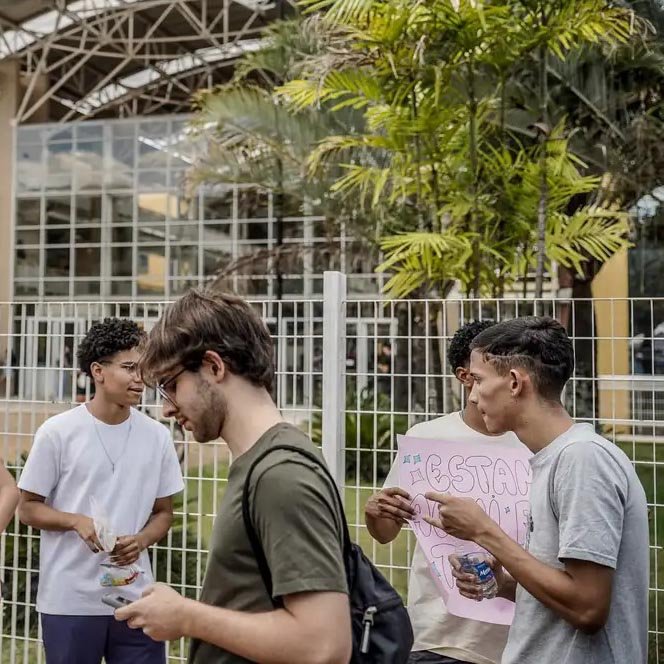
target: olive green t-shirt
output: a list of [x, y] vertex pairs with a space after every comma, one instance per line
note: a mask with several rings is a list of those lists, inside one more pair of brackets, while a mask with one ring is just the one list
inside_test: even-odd
[[[303, 592], [348, 592], [343, 557], [343, 525], [333, 486], [321, 468], [301, 454], [285, 450], [277, 450], [262, 460], [252, 474], [249, 494], [252, 522], [261, 542], [271, 572], [274, 598]], [[253, 462], [267, 449], [280, 445], [291, 445], [311, 451], [322, 460], [322, 455], [305, 434], [292, 425], [281, 423], [268, 430], [253, 447], [234, 461], [229, 469], [228, 484], [215, 521], [206, 572], [200, 600], [213, 606], [251, 613], [270, 611], [273, 605], [263, 583], [244, 525], [242, 514], [242, 494], [247, 473]], [[206, 643], [192, 640], [189, 664], [239, 664], [250, 661]]]

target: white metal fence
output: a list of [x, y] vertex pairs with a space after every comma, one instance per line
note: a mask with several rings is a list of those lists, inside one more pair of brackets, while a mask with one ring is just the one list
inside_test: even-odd
[[[388, 547], [372, 542], [363, 525], [363, 506], [370, 494], [382, 485], [394, 455], [396, 435], [404, 432], [413, 424], [460, 408], [463, 396], [445, 360], [448, 341], [461, 324], [475, 318], [501, 319], [533, 313], [549, 313], [567, 321], [576, 349], [578, 370], [566, 393], [566, 402], [575, 416], [589, 421], [622, 448], [633, 461], [646, 489], [651, 515], [650, 664], [664, 664], [664, 485], [661, 476], [664, 466], [664, 336], [660, 340], [658, 326], [664, 319], [664, 300], [523, 301], [515, 300], [387, 301], [346, 299], [344, 276], [329, 272], [325, 278], [325, 297], [319, 300], [255, 302], [275, 338], [277, 369], [276, 401], [288, 419], [305, 429], [322, 446], [332, 470], [344, 490], [346, 510], [354, 536], [400, 591], [406, 592], [408, 567], [414, 544], [413, 534], [405, 532]], [[50, 303], [0, 304], [0, 357], [6, 360], [0, 376], [0, 451], [8, 468], [19, 474], [36, 428], [48, 417], [90, 396], [90, 389], [74, 368], [78, 342], [91, 323], [106, 316], [129, 316], [149, 327], [163, 312], [164, 303]], [[157, 577], [193, 598], [202, 584], [212, 523], [225, 487], [229, 456], [224, 443], [198, 445], [166, 421], [172, 430], [185, 476], [185, 490], [176, 507], [176, 523], [165, 541], [152, 549], [152, 562]], [[44, 662], [35, 602], [38, 573], [38, 534], [14, 521], [0, 541], [4, 602], [0, 617], [0, 664]], [[153, 417], [161, 418], [161, 406], [155, 394], [147, 390], [143, 406]], [[186, 642], [168, 645], [169, 662], [186, 661]]]

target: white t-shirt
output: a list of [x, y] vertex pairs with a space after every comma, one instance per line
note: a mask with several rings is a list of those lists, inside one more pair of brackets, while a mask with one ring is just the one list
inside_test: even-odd
[[[425, 650], [473, 664], [499, 664], [507, 639], [509, 627], [457, 617], [448, 612], [431, 576], [429, 567], [422, 549], [416, 544], [409, 578], [408, 609], [414, 633], [413, 651]], [[468, 442], [487, 443], [521, 447], [523, 443], [511, 432], [498, 436], [487, 436], [477, 432], [464, 422], [459, 411], [446, 416], [416, 425], [408, 431], [408, 435], [421, 438], [455, 438], [459, 443]], [[395, 461], [384, 484], [385, 488], [399, 486], [398, 465]]]
[[[119, 425], [108, 425], [94, 418], [84, 404], [48, 419], [36, 432], [32, 448], [18, 484], [19, 488], [45, 497], [47, 504], [60, 511], [91, 516], [90, 499], [93, 495], [105, 511], [116, 536], [133, 535], [141, 531], [151, 516], [155, 500], [179, 493], [184, 487], [178, 459], [169, 431], [160, 423], [132, 408], [130, 419]], [[98, 580], [103, 570], [99, 563], [108, 562], [108, 553], [93, 554], [75, 531], [59, 532], [41, 530], [40, 575], [37, 599], [37, 611], [57, 615], [110, 615], [114, 610], [101, 602], [102, 596], [112, 590], [101, 586]], [[141, 552], [138, 564], [144, 571], [133, 584], [114, 589], [130, 599], [137, 599], [153, 581], [148, 551]], [[115, 473], [100, 441], [99, 436], [115, 465]], [[127, 433], [131, 422], [131, 432], [127, 440]]]

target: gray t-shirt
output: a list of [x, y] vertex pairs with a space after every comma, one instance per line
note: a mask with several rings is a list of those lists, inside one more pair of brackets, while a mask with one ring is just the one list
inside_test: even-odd
[[501, 664], [626, 664], [645, 664], [647, 660], [648, 591], [649, 575], [649, 532], [645, 492], [628, 457], [616, 446], [599, 435], [587, 424], [576, 424], [531, 459], [533, 478], [531, 489], [531, 527], [526, 547], [538, 560], [563, 570], [565, 559], [590, 561], [614, 569], [611, 606], [608, 620], [604, 627], [593, 635], [582, 633], [541, 603], [520, 586], [517, 590], [515, 616]]

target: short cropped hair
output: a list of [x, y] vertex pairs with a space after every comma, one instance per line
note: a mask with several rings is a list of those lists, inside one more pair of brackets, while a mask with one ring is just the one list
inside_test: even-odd
[[457, 330], [451, 339], [447, 354], [448, 362], [453, 372], [460, 367], [465, 369], [469, 365], [471, 350], [471, 343], [477, 335], [495, 324], [494, 320], [474, 320], [465, 324]]
[[516, 366], [523, 368], [528, 372], [539, 395], [548, 400], [558, 400], [565, 385], [574, 372], [574, 352], [572, 343], [562, 325], [557, 321], [548, 317], [524, 317], [498, 323], [478, 335], [471, 344], [471, 349], [480, 351], [491, 364], [503, 375]]
[[207, 351], [214, 351], [221, 357], [231, 373], [246, 379], [255, 385], [271, 391], [274, 378], [274, 353], [272, 340], [266, 325], [249, 303], [235, 295], [207, 290], [192, 289], [169, 307], [151, 331], [140, 365], [143, 380], [149, 385], [154, 385], [179, 366], [196, 369], [200, 366]]
[[145, 342], [145, 333], [136, 322], [127, 319], [113, 318], [106, 318], [101, 322], [93, 324], [79, 345], [77, 355], [80, 370], [92, 378], [91, 367], [93, 363], [109, 359], [117, 353], [139, 347]]

